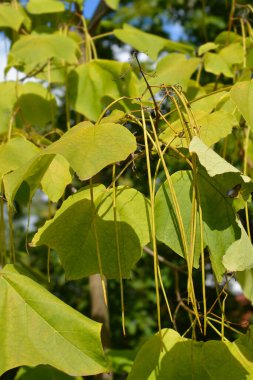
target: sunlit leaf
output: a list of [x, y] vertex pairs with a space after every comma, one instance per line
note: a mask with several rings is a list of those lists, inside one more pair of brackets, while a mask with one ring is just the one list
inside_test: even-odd
[[25, 18], [21, 11], [14, 6], [10, 4], [6, 2], [7, 3], [0, 4], [0, 28], [4, 27], [8, 27], [15, 30], [16, 31], [18, 31]]
[[[228, 135], [232, 132], [233, 127], [238, 126], [238, 122], [234, 115], [227, 112], [221, 111], [217, 111], [209, 114], [203, 111], [196, 110], [198, 111], [193, 111], [194, 118], [196, 122], [198, 130], [198, 134], [202, 141], [209, 147]], [[185, 136], [184, 131], [182, 127], [181, 120], [178, 119], [177, 121], [173, 123], [161, 133], [159, 137], [163, 142], [168, 143], [171, 141], [171, 146], [182, 147], [187, 147], [187, 142]]]
[[[119, 278], [119, 271], [117, 255], [117, 246], [113, 208], [113, 195], [112, 190], [107, 190], [101, 185], [94, 188], [93, 193], [95, 208], [94, 212], [91, 199], [90, 189], [85, 189], [75, 194], [67, 199], [56, 213], [53, 219], [47, 221], [45, 225], [37, 232], [32, 241], [33, 246], [45, 244], [54, 249], [58, 253], [68, 279], [76, 279], [100, 272], [98, 263], [97, 252], [97, 243], [100, 251], [102, 266], [102, 271], [105, 276], [109, 278]], [[119, 252], [122, 277], [129, 277], [130, 271], [136, 262], [140, 259], [142, 247], [149, 242], [150, 238], [149, 231], [149, 204], [143, 195], [134, 189], [118, 188], [117, 191], [116, 206], [117, 220], [116, 226], [119, 242]]]
[[1, 327], [0, 337], [2, 344], [0, 350], [0, 375], [9, 369], [24, 365], [35, 366], [39, 364], [48, 364], [72, 376], [96, 374], [107, 371], [107, 366], [100, 339], [100, 333], [101, 325], [89, 319], [65, 304], [31, 279], [21, 274], [12, 265], [8, 265], [0, 272], [0, 287], [2, 296], [0, 301]]
[[18, 168], [24, 164], [37, 154], [39, 150], [36, 146], [24, 138], [22, 137], [17, 137], [12, 139], [7, 143], [0, 146], [0, 179], [4, 175]]
[[42, 0], [44, 1], [38, 0], [30, 0], [27, 4], [27, 9], [29, 13], [33, 14], [37, 14], [52, 13], [63, 12], [65, 9], [63, 2], [62, 2], [58, 0]]
[[105, 0], [105, 3], [111, 8], [115, 10], [118, 8], [119, 4], [119, 1], [121, 0]]
[[78, 64], [77, 56], [79, 53], [79, 47], [73, 39], [65, 35], [55, 34], [38, 34], [34, 33], [34, 34], [23, 36], [13, 44], [8, 57], [8, 66], [20, 66], [29, 65], [32, 69], [37, 69], [48, 62], [51, 58], [56, 58], [70, 64]]
[[246, 121], [249, 127], [253, 130], [253, 106], [252, 108], [253, 100], [253, 80], [250, 81], [238, 82], [232, 88], [230, 92], [231, 100], [235, 103], [239, 110], [242, 115]]
[[60, 155], [56, 155], [48, 167], [41, 181], [42, 190], [48, 195], [49, 199], [53, 202], [57, 202], [63, 194], [66, 187], [71, 182], [72, 178], [70, 171], [70, 165], [64, 157]]
[[144, 32], [128, 24], [124, 24], [123, 29], [114, 29], [114, 35], [123, 42], [128, 44], [132, 46], [139, 51], [145, 51], [149, 55], [152, 60], [156, 60], [158, 55], [161, 50], [166, 49], [186, 53], [192, 53], [193, 51], [192, 46], [182, 43], [172, 41], [149, 33]]
[[206, 71], [214, 74], [217, 75], [223, 74], [225, 76], [231, 78], [233, 77], [233, 74], [227, 62], [221, 55], [214, 53], [207, 52], [204, 59], [204, 66]]
[[126, 128], [119, 124], [105, 123], [98, 125], [94, 125], [89, 122], [82, 122], [72, 128], [57, 141], [49, 146], [45, 151], [46, 154], [62, 154], [81, 179], [87, 179], [91, 177], [108, 165], [126, 159], [128, 155], [135, 151], [136, 147], [136, 142], [135, 138]]
[[219, 51], [219, 55], [226, 61], [229, 66], [231, 66], [235, 64], [239, 64], [243, 62], [243, 58], [244, 54], [242, 44], [240, 43], [234, 43], [230, 44]]
[[[171, 53], [163, 58], [159, 61], [156, 68], [154, 77], [149, 79], [149, 84], [155, 86], [159, 83], [159, 84], [172, 85], [179, 85], [184, 92], [186, 90], [190, 79], [192, 75], [197, 68], [200, 62], [199, 58], [187, 58], [184, 54]], [[141, 92], [145, 91], [146, 85], [143, 80], [142, 85]], [[153, 89], [154, 92], [159, 91], [159, 87]]]
[[212, 42], [207, 42], [209, 43], [206, 43], [200, 46], [198, 50], [198, 54], [201, 55], [211, 50], [215, 50], [219, 45]]

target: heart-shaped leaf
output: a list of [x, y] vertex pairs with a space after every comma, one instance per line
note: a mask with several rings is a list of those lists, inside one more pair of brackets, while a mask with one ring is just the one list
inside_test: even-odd
[[65, 304], [31, 279], [19, 273], [17, 268], [7, 265], [0, 273], [0, 287], [1, 295], [0, 307], [1, 323], [0, 338], [2, 343], [0, 349], [0, 375], [9, 369], [24, 365], [35, 366], [39, 364], [48, 364], [72, 376], [96, 374], [107, 371], [107, 364], [104, 356], [100, 339], [101, 325], [89, 319]]

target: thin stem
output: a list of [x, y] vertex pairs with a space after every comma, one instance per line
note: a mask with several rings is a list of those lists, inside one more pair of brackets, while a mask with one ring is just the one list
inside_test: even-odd
[[[248, 153], [248, 149], [250, 132], [250, 128], [248, 126], [246, 129], [244, 144], [244, 156], [243, 169], [244, 175], [247, 175], [247, 167]], [[248, 203], [249, 202], [245, 201], [245, 212], [246, 222], [247, 232], [250, 239], [251, 241], [251, 236], [250, 225], [249, 216]]]
[[247, 51], [246, 42], [246, 38], [245, 27], [244, 22], [242, 18], [240, 18], [240, 21], [242, 33], [242, 37], [243, 51], [243, 68], [245, 69], [247, 65], [246, 61], [247, 57]]
[[92, 36], [92, 39], [95, 40], [109, 36], [111, 36], [115, 34], [112, 32], [105, 32], [107, 33], [103, 33], [95, 36]]
[[6, 248], [5, 229], [4, 210], [4, 201], [3, 194], [4, 192], [3, 183], [1, 183], [1, 187], [0, 206], [0, 231], [1, 253], [1, 266], [4, 266], [6, 262]]
[[99, 273], [100, 275], [103, 292], [105, 304], [108, 305], [106, 289], [106, 286], [103, 273], [102, 265], [102, 261], [101, 257], [99, 241], [98, 234], [96, 226], [96, 211], [94, 201], [93, 187], [92, 178], [90, 180], [90, 194], [91, 200], [92, 220], [92, 225], [95, 239], [96, 249], [96, 253], [98, 261]]
[[155, 285], [156, 291], [157, 313], [158, 325], [160, 340], [162, 345], [161, 325], [160, 304], [159, 286], [158, 275], [158, 256], [156, 238], [155, 214], [154, 205], [154, 201], [153, 194], [154, 194], [152, 186], [152, 181], [151, 168], [149, 152], [148, 139], [146, 123], [143, 107], [142, 106], [141, 111], [143, 128], [144, 136], [145, 148], [146, 158], [148, 177], [149, 192], [150, 196], [151, 208], [151, 240], [153, 248], [154, 256], [154, 269]]
[[116, 248], [117, 256], [118, 270], [119, 272], [120, 288], [121, 305], [122, 323], [123, 335], [126, 335], [125, 326], [125, 321], [124, 300], [124, 293], [123, 284], [122, 273], [120, 257], [119, 233], [118, 228], [117, 218], [116, 197], [116, 192], [115, 169], [116, 167], [114, 163], [112, 171], [113, 195], [113, 213], [114, 217], [115, 235]]
[[163, 283], [161, 273], [159, 266], [158, 267], [158, 275], [161, 287], [164, 297], [165, 301], [168, 311], [172, 324], [173, 323], [173, 319], [170, 306], [168, 301], [167, 297]]

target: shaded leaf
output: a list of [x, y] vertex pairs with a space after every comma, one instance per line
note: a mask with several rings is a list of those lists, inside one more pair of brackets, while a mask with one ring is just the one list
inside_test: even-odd
[[123, 371], [129, 373], [131, 370], [135, 356], [136, 356], [134, 350], [114, 349], [109, 349], [107, 352], [107, 356], [110, 362], [112, 367], [113, 373], [117, 373], [121, 375], [122, 375]]
[[0, 102], [0, 116], [1, 118], [0, 133], [4, 133], [8, 130], [11, 119], [15, 113], [14, 124], [16, 123], [18, 127], [22, 127], [25, 125], [30, 124], [34, 126], [45, 126], [50, 121], [54, 119], [56, 111], [56, 104], [55, 97], [39, 83], [34, 83], [18, 84], [13, 81], [0, 83], [0, 91], [6, 95], [1, 97]]
[[158, 55], [161, 50], [165, 49], [169, 49], [173, 51], [177, 51], [185, 53], [193, 53], [193, 47], [189, 45], [182, 43], [171, 41], [167, 39], [148, 33], [142, 31], [128, 24], [124, 24], [122, 29], [114, 29], [114, 35], [123, 42], [132, 46], [139, 51], [147, 51], [149, 56], [152, 60], [156, 60]]
[[137, 82], [137, 78], [132, 72], [129, 64], [120, 62], [105, 60], [92, 60], [91, 62], [80, 65], [75, 69], [70, 72], [68, 82], [69, 80], [69, 95], [72, 107], [77, 111], [92, 120], [97, 120], [106, 105], [110, 103], [113, 99], [117, 99], [122, 96], [137, 97], [138, 93], [136, 88]]
[[232, 100], [236, 105], [250, 128], [253, 130], [253, 106], [252, 108], [253, 100], [253, 80], [249, 81], [239, 82], [232, 87], [230, 94]]
[[82, 380], [82, 377], [73, 377], [66, 374], [52, 367], [43, 365], [38, 366], [34, 368], [30, 367], [21, 367], [18, 371], [16, 375], [14, 380], [72, 380]]
[[162, 334], [163, 350], [161, 350], [161, 342], [158, 334], [150, 338], [141, 348], [135, 359], [132, 370], [128, 376], [128, 380], [147, 380], [165, 380], [169, 379], [188, 380], [190, 373], [190, 378], [194, 380], [200, 380], [204, 379], [211, 380], [223, 379], [227, 377], [232, 380], [245, 379], [251, 380], [253, 375], [252, 352], [253, 346], [252, 341], [245, 335], [243, 335], [233, 343], [229, 342], [215, 341], [199, 342], [181, 337], [178, 333], [170, 329], [163, 329]]
[[236, 277], [239, 282], [241, 286], [245, 297], [249, 299], [253, 305], [253, 269], [250, 269], [236, 273]]
[[1, 96], [0, 99], [0, 132], [1, 134], [5, 133], [8, 129], [11, 117], [13, 112], [13, 108], [17, 99], [17, 97], [14, 86], [14, 82], [2, 82], [4, 83], [0, 83], [0, 92], [5, 94], [5, 96]]
[[18, 87], [18, 96], [17, 105], [21, 108], [22, 119], [23, 123], [26, 122], [32, 125], [45, 126], [49, 122], [54, 119], [56, 112], [56, 102], [55, 98], [51, 92], [38, 83], [34, 83], [30, 82], [25, 84]]
[[[99, 272], [97, 253], [96, 238], [100, 248], [103, 274], [109, 278], [119, 278], [119, 271], [118, 267], [116, 237], [113, 209], [113, 197], [112, 190], [107, 190], [101, 185], [94, 188], [94, 202], [96, 209], [95, 217], [92, 207], [90, 189], [85, 189], [80, 191], [67, 199], [56, 213], [53, 219], [47, 221], [43, 227], [37, 232], [32, 241], [33, 246], [45, 244], [54, 249], [59, 255], [64, 268], [67, 278], [72, 279], [81, 278]], [[141, 248], [150, 241], [149, 228], [149, 204], [143, 195], [136, 190], [124, 188], [117, 188], [117, 195], [116, 204], [117, 222], [116, 227], [118, 232], [119, 242], [119, 251], [121, 268], [123, 277], [129, 277], [131, 269], [141, 256]], [[94, 223], [96, 230], [95, 234]]]
[[[204, 238], [204, 246], [208, 245], [213, 270], [219, 282], [222, 278], [222, 276], [226, 269], [244, 270], [253, 266], [253, 261], [252, 248], [249, 239], [240, 223], [238, 222], [236, 214], [232, 206], [233, 199], [227, 196], [227, 188], [232, 182], [238, 180], [234, 177], [234, 174], [211, 178], [203, 168], [199, 167], [197, 179], [197, 183], [202, 210]], [[174, 210], [172, 207], [171, 197], [166, 181], [157, 192], [155, 203], [157, 238], [168, 246], [183, 257], [182, 242]], [[175, 173], [171, 176], [180, 208], [180, 209], [189, 247], [190, 241], [190, 230], [192, 217], [191, 213], [192, 207], [192, 178], [190, 172], [184, 171]], [[197, 222], [195, 252], [194, 257], [194, 266], [198, 267], [198, 260], [200, 253], [199, 218], [197, 214]], [[248, 186], [252, 189], [252, 185]]]
[[5, 196], [9, 204], [12, 205], [17, 192], [25, 180], [28, 185], [27, 193], [29, 193], [27, 198], [31, 200], [40, 183], [46, 171], [54, 158], [54, 155], [44, 155], [38, 154], [18, 168], [12, 172], [5, 175], [3, 179], [4, 186], [5, 192]]
[[[155, 202], [156, 235], [158, 240], [164, 243], [181, 256], [184, 257], [184, 253], [182, 240], [173, 205], [172, 200], [167, 182], [165, 182], [159, 189], [156, 195]], [[181, 172], [181, 171], [173, 174], [171, 178], [172, 179], [178, 202], [180, 209], [187, 241], [187, 246], [190, 246], [190, 237], [192, 220], [191, 205], [192, 180], [190, 172]], [[194, 260], [194, 267], [199, 268], [200, 244], [198, 231], [199, 225], [197, 221], [197, 235]]]
[[31, 279], [21, 274], [11, 265], [7, 265], [0, 273], [0, 287], [2, 296], [0, 303], [1, 324], [2, 326], [0, 334], [2, 344], [0, 350], [0, 375], [9, 369], [24, 365], [35, 366], [39, 364], [48, 364], [73, 376], [88, 375], [104, 372], [108, 370], [100, 339], [100, 324], [89, 319], [65, 304]]

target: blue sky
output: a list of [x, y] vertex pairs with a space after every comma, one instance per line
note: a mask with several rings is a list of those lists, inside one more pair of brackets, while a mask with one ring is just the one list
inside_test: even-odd
[[99, 2], [99, 0], [86, 0], [84, 6], [84, 14], [87, 19], [91, 18], [91, 17]]

